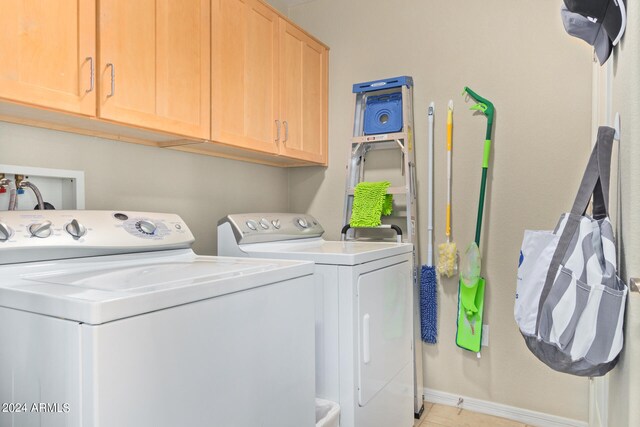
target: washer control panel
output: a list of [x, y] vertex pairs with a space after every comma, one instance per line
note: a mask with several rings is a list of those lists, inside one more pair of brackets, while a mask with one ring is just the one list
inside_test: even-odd
[[139, 252], [190, 247], [194, 240], [193, 235], [180, 217], [174, 214], [119, 211], [95, 211], [35, 210], [33, 211], [0, 211], [0, 263], [21, 262], [123, 253]]
[[236, 240], [237, 244], [265, 242], [273, 242], [296, 239], [316, 237], [321, 237], [325, 230], [313, 216], [306, 214], [280, 213], [250, 213], [248, 214], [229, 214], [218, 222], [218, 229], [224, 224], [229, 224], [223, 227], [231, 227]]

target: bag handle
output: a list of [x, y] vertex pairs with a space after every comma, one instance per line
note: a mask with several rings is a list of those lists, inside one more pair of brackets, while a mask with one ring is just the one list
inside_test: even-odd
[[[609, 216], [609, 212], [608, 208], [609, 204], [610, 177], [611, 171], [611, 162], [613, 142], [615, 135], [615, 129], [608, 127], [603, 127], [602, 132], [603, 134], [599, 144], [601, 148], [599, 151], [598, 164], [600, 178], [594, 191], [593, 200], [593, 217], [596, 219], [602, 219]], [[600, 127], [599, 129], [599, 140], [600, 138]], [[601, 193], [602, 198], [598, 197]], [[600, 191], [597, 190], [600, 186]]]
[[548, 269], [545, 283], [540, 296], [536, 321], [536, 336], [539, 332], [539, 326], [541, 318], [542, 309], [553, 285], [557, 271], [571, 243], [572, 239], [580, 224], [580, 218], [585, 214], [590, 198], [594, 197], [593, 215], [596, 220], [608, 216], [608, 203], [611, 155], [615, 130], [613, 128], [601, 126], [598, 130], [598, 136], [590, 157], [571, 211], [569, 215]]
[[598, 130], [598, 136], [573, 205], [570, 213], [581, 216], [585, 214], [590, 199], [593, 197], [593, 217], [596, 219], [601, 219], [608, 216], [609, 187], [612, 149], [615, 130], [613, 128], [601, 126]]

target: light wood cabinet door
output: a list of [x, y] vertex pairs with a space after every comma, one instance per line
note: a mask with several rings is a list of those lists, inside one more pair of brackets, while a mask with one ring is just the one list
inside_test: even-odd
[[99, 5], [99, 69], [100, 84], [98, 113], [101, 118], [121, 123], [193, 137], [208, 139], [210, 134], [210, 0], [100, 0]]
[[321, 164], [327, 164], [327, 143], [328, 81], [328, 49], [285, 20], [280, 19], [280, 117], [283, 123], [283, 136], [280, 151], [282, 155]]
[[212, 0], [212, 139], [227, 144], [269, 153], [278, 153], [276, 124], [278, 100], [278, 14], [257, 0]]
[[0, 98], [52, 109], [92, 116], [96, 113], [93, 67], [95, 66], [95, 0], [3, 0], [0, 9]]

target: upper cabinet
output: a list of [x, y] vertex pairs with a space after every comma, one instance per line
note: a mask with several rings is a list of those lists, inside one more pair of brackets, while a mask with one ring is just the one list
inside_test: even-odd
[[278, 16], [273, 10], [256, 0], [212, 0], [212, 140], [269, 153], [278, 153], [276, 119], [278, 115]]
[[280, 16], [272, 9], [259, 0], [213, 0], [212, 5], [213, 22], [212, 27], [212, 140], [230, 145], [267, 153], [273, 153], [308, 164], [327, 165], [327, 136], [328, 48], [323, 45]]
[[2, 0], [0, 15], [0, 119], [30, 125], [279, 166], [327, 165], [328, 48], [293, 24], [262, 0]]
[[95, 0], [8, 0], [3, 2], [0, 15], [0, 98], [50, 109], [80, 114], [94, 117], [96, 111], [95, 84]]
[[327, 158], [328, 66], [328, 49], [285, 20], [280, 19], [280, 115], [284, 128], [281, 153], [286, 156], [321, 164], [327, 164]]
[[98, 112], [100, 118], [130, 125], [198, 138], [210, 139], [210, 0], [100, 0], [99, 5], [99, 52], [98, 69], [100, 78]]

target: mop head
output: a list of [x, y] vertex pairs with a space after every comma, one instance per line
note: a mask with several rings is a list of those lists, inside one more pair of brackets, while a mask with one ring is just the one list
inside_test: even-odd
[[[376, 227], [381, 225], [381, 218], [385, 204], [387, 189], [391, 184], [387, 181], [380, 182], [362, 182], [357, 184], [354, 190], [354, 196], [352, 212], [350, 223], [351, 227]], [[387, 207], [387, 210], [391, 208]]]
[[459, 286], [458, 314], [456, 340], [456, 344], [460, 347], [467, 350], [478, 353], [481, 349], [485, 286], [485, 279], [479, 278], [475, 283], [468, 286], [461, 278]]
[[455, 274], [457, 259], [457, 249], [456, 244], [452, 242], [443, 243], [438, 246], [439, 256], [437, 267], [437, 270], [440, 275], [446, 277], [451, 277]]
[[422, 266], [420, 280], [420, 301], [421, 323], [421, 336], [423, 341], [434, 345], [437, 341], [437, 285], [436, 272], [434, 266]]
[[383, 203], [381, 215], [384, 216], [388, 216], [392, 214], [393, 212], [393, 195], [389, 194], [386, 194]]

